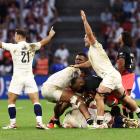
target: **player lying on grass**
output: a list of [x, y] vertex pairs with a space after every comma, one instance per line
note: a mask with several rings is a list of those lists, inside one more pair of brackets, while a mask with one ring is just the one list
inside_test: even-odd
[[104, 115], [104, 100], [102, 94], [108, 94], [112, 92], [113, 91], [117, 91], [119, 99], [127, 104], [131, 110], [132, 110], [137, 113], [138, 118], [140, 118], [140, 109], [137, 105], [135, 101], [131, 99], [127, 96], [125, 94], [125, 90], [122, 84], [122, 81], [120, 73], [113, 67], [107, 55], [102, 46], [97, 40], [97, 39], [93, 33], [91, 28], [88, 22], [85, 14], [84, 11], [81, 10], [81, 18], [82, 18], [86, 34], [85, 37], [85, 43], [88, 48], [89, 48], [88, 55], [89, 61], [88, 61], [84, 63], [73, 66], [76, 68], [84, 68], [92, 66], [93, 70], [95, 71], [97, 75], [103, 79], [99, 86], [97, 90], [98, 94], [96, 94], [97, 112], [97, 122], [98, 126], [96, 127], [105, 127], [103, 123]]
[[[125, 116], [121, 114], [120, 109], [118, 106], [113, 106], [111, 110], [112, 111], [105, 111], [104, 118], [104, 122], [107, 124], [108, 128], [138, 128], [139, 126], [138, 121], [135, 119], [130, 119]], [[73, 109], [66, 113], [63, 121], [63, 127], [66, 128], [86, 128], [87, 124], [85, 120], [85, 119], [81, 113], [78, 109], [74, 109], [73, 107]], [[96, 120], [97, 114], [97, 110], [91, 106], [91, 107], [88, 108], [89, 111], [94, 120]]]
[[[72, 105], [76, 106], [78, 108], [85, 118], [87, 123], [89, 126], [89, 127], [93, 124], [93, 120], [91, 118], [90, 113], [89, 113], [86, 105], [81, 97], [76, 95], [74, 91], [69, 88], [71, 80], [76, 77], [79, 77], [81, 74], [81, 72], [79, 68], [69, 67], [66, 68], [52, 75], [48, 78], [46, 82], [44, 82], [41, 90], [42, 92], [43, 97], [49, 101], [52, 102], [56, 103], [61, 102], [65, 102]], [[82, 80], [79, 84], [82, 86], [84, 84]], [[80, 61], [78, 60], [77, 60], [78, 62]], [[78, 54], [77, 56], [79, 57]]]
[[[43, 125], [42, 120], [42, 110], [41, 106], [39, 102], [38, 90], [34, 77], [32, 70], [32, 64], [35, 53], [38, 50], [43, 46], [48, 44], [51, 40], [55, 33], [53, 29], [51, 29], [48, 36], [40, 41], [41, 42], [31, 43], [27, 43], [26, 41], [27, 33], [25, 30], [21, 29], [17, 29], [15, 32], [15, 40], [16, 44], [0, 42], [0, 48], [10, 51], [13, 61], [13, 67], [14, 67], [12, 79], [9, 87], [8, 94], [8, 111], [10, 119], [10, 124], [2, 129], [15, 129], [17, 128], [16, 121], [16, 108], [15, 104], [18, 97], [22, 92], [23, 89], [28, 95], [30, 99], [34, 105], [34, 112], [36, 116], [36, 128], [44, 129], [48, 129]], [[31, 113], [29, 112], [28, 112], [26, 113]]]

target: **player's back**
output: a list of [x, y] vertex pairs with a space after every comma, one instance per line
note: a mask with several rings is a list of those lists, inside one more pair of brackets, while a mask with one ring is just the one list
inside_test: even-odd
[[61, 88], [63, 88], [67, 87], [70, 83], [71, 79], [80, 75], [80, 70], [77, 68], [72, 67], [68, 67], [64, 69], [58, 72], [57, 72], [49, 77], [48, 80], [43, 84], [49, 84], [57, 86]]
[[40, 44], [38, 43], [28, 43], [24, 41], [22, 41], [17, 44], [7, 43], [3, 43], [3, 48], [9, 51], [10, 51], [10, 54], [11, 52], [14, 68], [14, 75], [17, 74], [22, 74], [26, 73], [26, 75], [28, 71], [28, 73], [32, 73], [32, 64], [35, 53], [36, 50], [38, 50], [36, 49], [40, 47]]
[[116, 59], [123, 58], [125, 61], [125, 69], [124, 73], [125, 72], [127, 71], [128, 72], [133, 72], [135, 68], [135, 59], [134, 55], [131, 50], [130, 47], [126, 46], [125, 46], [121, 48], [120, 48], [118, 52], [118, 58]]
[[108, 57], [106, 53], [101, 44], [97, 41], [96, 40], [95, 44], [90, 46], [88, 54], [89, 60], [91, 64], [97, 75], [101, 77], [102, 78], [104, 78], [105, 75], [110, 73], [114, 71], [115, 69], [111, 63], [111, 62]]

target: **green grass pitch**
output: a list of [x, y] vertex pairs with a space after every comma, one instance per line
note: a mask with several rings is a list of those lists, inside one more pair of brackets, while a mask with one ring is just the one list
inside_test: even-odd
[[[28, 100], [18, 100], [16, 105], [17, 109], [17, 121], [18, 129], [14, 130], [2, 130], [0, 127], [0, 136], [0, 140], [140, 140], [140, 129], [96, 129], [92, 130], [86, 129], [67, 129], [59, 128], [48, 130], [39, 130], [35, 128], [35, 117], [33, 111], [33, 107], [30, 101]], [[9, 119], [7, 111], [7, 101], [5, 100], [0, 100], [0, 126], [1, 127], [9, 123]], [[49, 121], [50, 118], [53, 112], [53, 104], [49, 103], [48, 104], [45, 100], [41, 100], [41, 102], [43, 109], [43, 117], [44, 123]], [[139, 103], [140, 105], [140, 100]]]

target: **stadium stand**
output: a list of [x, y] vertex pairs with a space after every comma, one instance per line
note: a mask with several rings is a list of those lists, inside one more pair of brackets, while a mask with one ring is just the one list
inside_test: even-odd
[[[24, 1], [16, 0], [12, 0], [8, 1], [0, 0], [0, 40], [7, 42], [13, 42], [14, 28], [21, 26], [27, 28], [30, 32], [28, 40], [32, 42], [39, 40], [46, 35], [49, 28], [53, 25], [56, 31], [56, 35], [53, 41], [50, 45], [46, 47], [46, 54], [49, 59], [49, 65], [52, 65], [54, 53], [59, 47], [63, 43], [65, 44], [70, 53], [70, 57], [68, 57], [68, 62], [72, 63], [75, 54], [80, 51], [86, 51], [84, 48], [84, 44], [83, 40], [84, 34], [83, 26], [81, 21], [79, 13], [80, 9], [84, 9], [88, 15], [88, 19], [91, 25], [99, 39], [103, 44], [113, 64], [115, 64], [115, 60], [117, 55], [116, 40], [118, 35], [122, 30], [126, 30], [130, 31], [134, 39], [134, 42], [132, 48], [136, 56], [137, 60], [136, 73], [139, 74], [140, 72], [140, 3], [136, 0], [97, 0], [99, 1], [93, 0], [68, 0], [70, 1], [62, 0], [22, 0]], [[0, 53], [0, 75], [11, 74], [12, 72], [12, 64], [10, 55], [5, 50], [4, 52], [1, 48]], [[38, 59], [40, 51], [36, 56]]]

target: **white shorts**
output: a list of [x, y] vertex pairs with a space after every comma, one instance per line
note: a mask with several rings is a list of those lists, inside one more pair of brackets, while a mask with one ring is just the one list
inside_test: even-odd
[[102, 85], [109, 88], [113, 90], [118, 89], [124, 86], [122, 84], [122, 79], [120, 73], [116, 70], [112, 72], [113, 73], [108, 74], [105, 76], [100, 84], [101, 85]]
[[25, 75], [27, 76], [23, 75], [24, 76], [20, 75], [21, 76], [17, 75], [19, 76], [13, 76], [10, 84], [9, 89], [8, 91], [15, 94], [20, 95], [24, 89], [24, 92], [29, 94], [30, 93], [34, 93], [38, 92], [38, 88], [37, 86], [33, 75]]
[[54, 85], [48, 84], [44, 84], [41, 89], [42, 96], [47, 99], [47, 100], [51, 102], [55, 102], [59, 101], [62, 94], [63, 90], [58, 87]]

